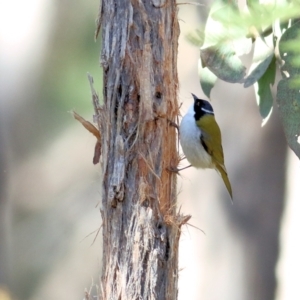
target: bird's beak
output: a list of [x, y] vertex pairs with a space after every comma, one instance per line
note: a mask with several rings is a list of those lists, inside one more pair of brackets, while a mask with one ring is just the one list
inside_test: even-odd
[[198, 98], [197, 96], [192, 93], [191, 93], [194, 99], [195, 102]]

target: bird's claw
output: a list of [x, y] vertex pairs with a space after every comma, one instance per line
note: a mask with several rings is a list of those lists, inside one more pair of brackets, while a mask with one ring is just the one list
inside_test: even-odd
[[170, 167], [165, 168], [170, 172], [173, 173], [177, 173], [175, 174], [179, 175], [179, 171], [181, 170], [176, 167], [174, 167], [170, 166]]
[[173, 121], [169, 119], [167, 119], [169, 124], [174, 127], [179, 131], [179, 127], [178, 124], [177, 124]]

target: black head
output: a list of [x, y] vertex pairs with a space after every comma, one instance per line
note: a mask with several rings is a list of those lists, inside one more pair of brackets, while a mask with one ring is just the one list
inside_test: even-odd
[[195, 119], [196, 121], [200, 119], [202, 116], [207, 114], [214, 115], [214, 113], [213, 109], [211, 105], [208, 101], [200, 99], [196, 96], [193, 93], [192, 95], [194, 99], [194, 105]]

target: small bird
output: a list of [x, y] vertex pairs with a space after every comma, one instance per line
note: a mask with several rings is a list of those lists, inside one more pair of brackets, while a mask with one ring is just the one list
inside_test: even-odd
[[191, 166], [198, 168], [209, 168], [216, 169], [220, 174], [229, 193], [232, 199], [232, 190], [231, 186], [224, 163], [224, 159], [220, 129], [215, 119], [213, 109], [211, 105], [208, 101], [200, 99], [192, 93], [194, 100], [194, 104], [190, 106], [189, 110], [183, 118], [181, 122], [179, 130], [180, 134], [180, 142], [184, 153]]

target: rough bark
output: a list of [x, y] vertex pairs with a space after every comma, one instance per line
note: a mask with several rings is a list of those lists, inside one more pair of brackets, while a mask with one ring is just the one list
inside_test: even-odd
[[176, 214], [176, 174], [169, 172], [167, 168], [178, 164], [178, 154], [176, 148], [176, 128], [170, 125], [170, 121], [176, 122], [178, 113], [177, 92], [178, 83], [177, 74], [177, 51], [179, 30], [175, 0], [158, 1], [124, 0], [103, 0], [99, 12], [98, 29], [102, 36], [102, 49], [100, 61], [104, 72], [104, 105], [97, 108], [98, 122], [101, 134], [102, 154], [101, 164], [102, 170], [102, 204], [101, 211], [103, 222], [103, 267], [100, 288], [100, 299], [177, 299], [178, 266], [178, 245], [181, 225], [186, 222], [187, 218]]

